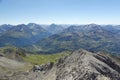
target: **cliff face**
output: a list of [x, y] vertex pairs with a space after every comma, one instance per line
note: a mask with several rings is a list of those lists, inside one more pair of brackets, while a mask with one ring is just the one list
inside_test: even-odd
[[59, 59], [57, 63], [55, 64], [49, 63], [45, 65], [35, 66], [32, 71], [28, 72], [27, 74], [17, 75], [11, 79], [18, 80], [22, 78], [22, 80], [120, 80], [120, 62], [119, 58], [113, 57], [109, 55], [101, 53], [92, 53], [82, 49], [74, 52], [69, 56]]

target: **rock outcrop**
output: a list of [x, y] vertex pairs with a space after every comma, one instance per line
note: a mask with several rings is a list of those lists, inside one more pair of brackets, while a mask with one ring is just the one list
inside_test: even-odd
[[115, 62], [115, 60], [114, 60], [108, 56], [104, 54], [99, 53], [97, 54], [89, 52], [85, 50], [79, 50], [77, 51], [76, 51], [70, 56], [64, 59], [60, 59], [57, 65], [57, 69], [56, 74], [57, 75], [56, 80], [120, 80], [120, 65]]
[[49, 62], [49, 63], [41, 65], [34, 65], [33, 70], [34, 72], [38, 71], [36, 72], [43, 71], [47, 71], [51, 69], [53, 67], [54, 63], [53, 62]]
[[[50, 63], [43, 65], [37, 66], [39, 65], [34, 66], [33, 70], [26, 74], [22, 74], [22, 79], [23, 80], [120, 80], [120, 59], [116, 57], [113, 57], [109, 55], [101, 53], [92, 53], [82, 49], [79, 50], [74, 52], [69, 56], [67, 56], [58, 60], [58, 62], [56, 64]], [[13, 80], [17, 80], [21, 79], [21, 77], [18, 75], [17, 75], [10, 79]]]

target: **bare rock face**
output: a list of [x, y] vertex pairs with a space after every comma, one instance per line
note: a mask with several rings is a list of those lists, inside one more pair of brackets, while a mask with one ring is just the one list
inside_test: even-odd
[[54, 63], [53, 62], [49, 62], [49, 63], [42, 65], [34, 65], [33, 69], [34, 73], [36, 71], [46, 71], [50, 70], [53, 66]]
[[115, 60], [111, 60], [113, 59], [105, 55], [101, 54], [96, 54], [89, 52], [85, 50], [79, 50], [77, 51], [76, 51], [68, 57], [64, 59], [64, 58], [59, 60], [57, 65], [57, 69], [56, 74], [57, 75], [56, 80], [120, 80], [120, 65], [115, 62], [113, 61]]
[[[43, 65], [39, 65], [41, 66], [36, 65], [33, 69], [33, 70], [26, 74], [19, 75], [13, 76], [15, 77], [10, 79], [12, 80], [19, 80], [21, 79], [20, 76], [22, 76], [22, 79], [23, 80], [120, 80], [120, 59], [115, 57], [110, 56], [110, 55], [99, 53], [92, 53], [82, 49], [79, 50], [74, 52], [69, 56], [59, 59], [57, 63], [56, 64], [50, 63]], [[19, 78], [16, 77], [18, 76]]]

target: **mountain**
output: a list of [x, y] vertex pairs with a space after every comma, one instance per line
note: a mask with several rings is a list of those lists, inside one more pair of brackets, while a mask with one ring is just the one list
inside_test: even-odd
[[[0, 80], [15, 80], [15, 79], [10, 79], [10, 77], [11, 77], [18, 74], [18, 73], [25, 72], [28, 70], [32, 68], [32, 65], [30, 63], [26, 63], [26, 62], [20, 62], [15, 60], [16, 60], [10, 59], [3, 56], [0, 56]], [[23, 80], [22, 78], [21, 80]], [[19, 78], [20, 79], [20, 78]], [[17, 79], [16, 80], [17, 80]]]
[[63, 29], [66, 29], [62, 26], [64, 25], [60, 25], [52, 24], [50, 25], [48, 25], [50, 26], [46, 28], [47, 31], [53, 34], [56, 34], [62, 32]]
[[34, 43], [35, 42], [42, 39], [52, 35], [53, 34], [49, 32], [43, 28], [42, 27], [42, 26], [34, 23], [30, 23], [26, 26], [29, 26], [27, 27], [31, 29], [32, 35], [33, 37], [30, 38], [33, 39]]
[[5, 32], [14, 26], [7, 24], [9, 25], [5, 24], [2, 24], [4, 25], [0, 25], [0, 35], [3, 35], [1, 34]]
[[72, 51], [76, 50], [80, 48], [83, 48], [87, 50], [92, 51], [98, 52], [99, 51], [103, 51], [114, 54], [118, 55], [120, 50], [120, 38], [117, 36], [120, 36], [120, 31], [115, 31], [117, 32], [113, 31], [116, 29], [114, 29], [110, 31], [105, 29], [103, 26], [94, 24], [91, 24], [87, 25], [83, 25], [77, 26], [73, 25], [62, 31], [61, 33], [53, 35], [47, 38], [41, 40], [36, 43], [36, 46], [41, 48], [39, 49], [44, 51], [44, 50], [48, 52], [56, 52], [68, 50], [72, 50]]
[[[25, 24], [21, 24], [13, 26], [9, 25], [1, 25], [0, 30], [0, 47], [9, 46], [24, 47], [29, 50], [36, 51], [39, 53], [54, 53], [68, 50], [72, 51], [76, 50], [80, 48], [83, 48], [90, 51], [94, 51], [96, 52], [100, 51], [104, 51], [112, 54], [119, 55], [120, 47], [120, 38], [117, 36], [120, 36], [120, 32], [119, 25], [99, 25], [95, 24], [81, 25], [58, 25], [54, 24], [48, 25], [41, 25], [33, 23], [30, 23], [26, 25]], [[44, 27], [46, 28], [43, 28]]]
[[105, 29], [114, 33], [120, 33], [120, 25], [103, 25], [102, 27]]
[[[41, 25], [33, 23], [30, 23], [26, 25], [25, 24], [13, 25], [1, 25], [0, 28], [0, 80], [120, 80], [120, 36], [120, 30], [119, 25], [99, 25], [95, 24], [81, 25], [68, 25], [71, 26], [65, 25], [58, 25], [54, 24], [48, 25]], [[52, 55], [50, 53], [57, 53]], [[43, 53], [48, 53], [46, 54], [42, 54]], [[40, 54], [36, 53], [41, 53], [41, 55]], [[59, 60], [57, 59], [60, 58]]]
[[38, 40], [43, 39], [41, 38], [48, 37], [50, 35], [52, 35], [44, 29], [39, 25], [37, 24], [31, 23], [27, 25], [23, 24], [14, 26], [5, 32], [0, 36], [0, 46], [4, 46], [8, 45], [11, 46], [9, 45], [15, 46], [19, 46], [17, 47], [29, 45], [34, 43]]
[[85, 50], [78, 50], [73, 53], [68, 57], [61, 59], [59, 61], [57, 65], [57, 69], [56, 74], [57, 75], [56, 80], [119, 80], [120, 78], [120, 62], [115, 59], [117, 58], [112, 58], [112, 57], [105, 54], [99, 53], [96, 54], [94, 53], [89, 52]]
[[27, 72], [22, 74], [20, 73], [9, 78], [12, 80], [44, 80], [120, 80], [120, 58], [114, 56], [99, 52], [100, 53], [95, 53], [89, 52], [83, 49], [81, 49], [74, 52], [68, 56], [64, 57], [59, 59], [57, 63], [54, 64], [50, 62], [51, 63], [40, 65], [35, 65], [31, 71]]
[[11, 47], [2, 47], [0, 48], [0, 52], [1, 54], [0, 55], [3, 57], [5, 57], [13, 60], [22, 62], [23, 61], [22, 57], [26, 57], [26, 51], [23, 49], [15, 47], [9, 46]]

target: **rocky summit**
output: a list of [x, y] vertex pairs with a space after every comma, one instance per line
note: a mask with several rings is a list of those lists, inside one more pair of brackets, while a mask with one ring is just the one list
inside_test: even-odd
[[120, 80], [120, 65], [116, 63], [113, 59], [105, 55], [101, 54], [96, 54], [83, 50], [79, 50], [75, 52], [70, 56], [64, 59], [61, 59], [58, 64], [57, 67], [57, 73], [56, 73], [57, 75], [56, 80]]
[[86, 50], [81, 49], [74, 52], [68, 56], [64, 57], [65, 58], [60, 58], [57, 63], [53, 64], [54, 63], [50, 63], [43, 65], [35, 65], [33, 69], [33, 70], [30, 71], [23, 74], [18, 74], [12, 77], [11, 76], [11, 80], [120, 80], [120, 59], [114, 56], [111, 56], [111, 55], [99, 52], [100, 53], [94, 53], [86, 51]]

